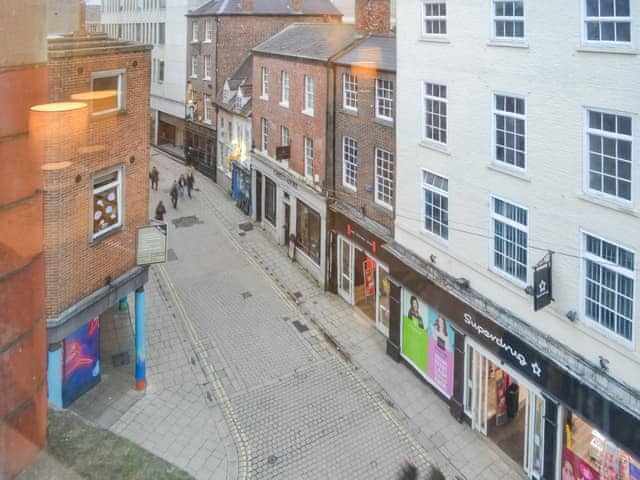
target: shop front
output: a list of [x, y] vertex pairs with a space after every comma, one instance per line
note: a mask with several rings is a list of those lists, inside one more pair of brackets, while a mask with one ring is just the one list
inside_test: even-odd
[[193, 165], [201, 172], [216, 182], [216, 132], [215, 130], [199, 124], [193, 121], [187, 121], [185, 128], [185, 139], [184, 143], [185, 161], [189, 164]]
[[[350, 207], [336, 202], [329, 207], [332, 220], [332, 228], [329, 234], [330, 238], [329, 267], [328, 277], [332, 290], [337, 293], [348, 303], [363, 312], [383, 335], [388, 336], [389, 332], [390, 306], [390, 292], [389, 269], [385, 259], [385, 252], [378, 247], [388, 240], [388, 232], [379, 232], [380, 227], [363, 218]], [[371, 232], [375, 228], [377, 233]]]
[[253, 219], [261, 224], [273, 237], [277, 243], [288, 247], [290, 258], [299, 263], [315, 277], [322, 289], [325, 285], [327, 204], [325, 197], [308, 185], [302, 179], [257, 153], [252, 153], [252, 187], [251, 196], [253, 203], [251, 210]]
[[472, 428], [493, 441], [503, 452], [520, 465], [527, 478], [572, 480], [601, 479], [635, 479], [640, 451], [640, 419], [612, 400], [606, 392], [593, 386], [527, 339], [534, 332], [532, 327], [512, 317], [509, 329], [469, 305], [486, 305], [465, 286], [433, 269], [395, 244], [386, 244], [382, 249], [394, 255], [389, 258], [391, 286], [391, 314], [387, 352], [400, 357], [409, 367], [415, 369], [449, 404], [452, 415], [469, 423]]
[[232, 190], [231, 195], [237, 206], [246, 215], [251, 216], [251, 171], [239, 162], [234, 160], [233, 164], [232, 177]]

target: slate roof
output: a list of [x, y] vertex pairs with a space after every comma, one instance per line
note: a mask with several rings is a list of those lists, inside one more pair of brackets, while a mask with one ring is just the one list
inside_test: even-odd
[[352, 25], [340, 24], [310, 24], [296, 23], [289, 26], [277, 34], [253, 49], [254, 52], [302, 58], [323, 61], [328, 61], [331, 57], [347, 47], [359, 37]]
[[242, 10], [240, 4], [240, 0], [211, 0], [196, 9], [188, 13], [187, 16], [205, 16], [228, 15], [332, 15], [342, 16], [341, 12], [336, 8], [330, 0], [301, 0], [301, 4], [302, 8], [298, 11], [293, 10], [291, 6], [291, 0], [252, 0], [252, 10]]
[[[252, 90], [252, 75], [253, 57], [250, 53], [238, 68], [232, 74], [226, 81], [229, 86], [231, 94], [228, 100], [224, 102], [224, 87], [217, 95], [215, 101], [216, 104], [228, 111], [236, 113], [246, 117], [250, 116], [252, 112], [251, 100]], [[244, 101], [240, 109], [237, 108], [236, 100], [239, 90], [241, 90]]]
[[394, 35], [370, 35], [360, 42], [353, 48], [335, 59], [334, 63], [341, 65], [354, 66], [392, 72], [396, 72], [396, 39]]

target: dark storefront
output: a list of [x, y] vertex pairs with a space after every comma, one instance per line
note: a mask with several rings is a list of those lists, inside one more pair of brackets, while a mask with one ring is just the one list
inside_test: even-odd
[[251, 172], [237, 162], [233, 162], [232, 177], [232, 199], [236, 202], [236, 206], [247, 215], [251, 217]]
[[[465, 288], [435, 272], [431, 275], [427, 266], [393, 242], [382, 247], [390, 270], [391, 292], [388, 353], [416, 370], [449, 404], [452, 415], [469, 422], [473, 428], [488, 437], [521, 466], [530, 479], [567, 479], [582, 478], [615, 480], [640, 479], [640, 435], [640, 420], [554, 361], [541, 351], [511, 331], [492, 321], [459, 299], [465, 297]], [[453, 295], [426, 277], [444, 280]]]
[[185, 121], [185, 141], [184, 145], [185, 151], [185, 159], [187, 163], [192, 163], [196, 169], [216, 181], [216, 131], [201, 125], [192, 121]]

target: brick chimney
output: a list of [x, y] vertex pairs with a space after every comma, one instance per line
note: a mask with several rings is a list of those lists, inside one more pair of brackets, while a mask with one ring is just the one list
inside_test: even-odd
[[84, 0], [78, 0], [77, 4], [78, 2], [76, 13], [76, 22], [73, 35], [76, 37], [83, 37], [87, 36], [86, 21], [86, 5]]
[[386, 34], [391, 32], [391, 7], [390, 0], [355, 0], [355, 26], [357, 33], [368, 34], [366, 33]]
[[252, 0], [240, 0], [240, 6], [243, 11], [252, 11], [253, 9], [253, 7]]
[[295, 12], [301, 12], [302, 10], [302, 6], [303, 0], [289, 0], [289, 5], [290, 3], [291, 9]]

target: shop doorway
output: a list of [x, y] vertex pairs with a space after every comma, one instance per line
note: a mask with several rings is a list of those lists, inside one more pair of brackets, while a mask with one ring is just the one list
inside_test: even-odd
[[388, 279], [388, 269], [376, 259], [363, 250], [359, 248], [344, 237], [338, 236], [338, 292], [343, 299], [360, 310], [375, 324], [377, 329], [388, 337], [390, 309], [390, 283]]
[[530, 477], [540, 480], [542, 473], [544, 444], [544, 414], [545, 402], [539, 391], [501, 364], [497, 359], [471, 342], [466, 344], [465, 371], [466, 384], [465, 397], [465, 411], [472, 421], [472, 427], [488, 437], [516, 462], [520, 464]]
[[284, 220], [283, 224], [284, 234], [284, 244], [287, 245], [289, 244], [290, 232], [290, 207], [289, 203], [285, 202], [284, 203]]

